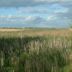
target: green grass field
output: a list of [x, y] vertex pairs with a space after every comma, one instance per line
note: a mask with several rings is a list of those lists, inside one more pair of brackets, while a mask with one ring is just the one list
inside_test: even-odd
[[70, 29], [0, 29], [0, 72], [72, 72], [72, 30]]

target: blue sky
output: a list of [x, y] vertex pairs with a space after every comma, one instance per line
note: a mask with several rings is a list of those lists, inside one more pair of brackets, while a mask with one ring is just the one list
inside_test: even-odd
[[61, 28], [65, 28], [69, 27], [69, 26], [72, 22], [72, 0], [0, 0], [0, 27], [52, 27]]

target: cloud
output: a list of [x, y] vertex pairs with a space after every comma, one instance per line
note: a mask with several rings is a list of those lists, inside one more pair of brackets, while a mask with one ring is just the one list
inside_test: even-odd
[[[15, 7], [11, 7], [0, 9], [0, 27], [2, 26], [6, 27], [4, 26], [10, 27], [8, 26], [15, 27], [66, 27], [70, 26], [67, 24], [70, 24], [72, 20], [72, 4], [68, 3], [68, 4], [64, 1], [61, 3], [62, 2], [58, 3], [50, 3], [50, 2], [54, 2], [54, 1], [57, 2], [54, 0], [52, 1], [52, 0], [49, 2], [47, 2], [47, 0], [45, 0], [41, 1], [43, 0], [36, 1], [38, 0], [34, 1], [36, 0], [31, 1], [33, 0], [29, 0], [32, 2], [28, 3], [30, 1], [28, 0], [26, 0], [26, 4], [27, 3], [29, 4], [23, 5], [23, 7], [14, 8], [17, 6], [21, 6], [19, 4], [14, 6]], [[42, 4], [46, 2], [46, 3], [48, 3], [50, 4]], [[32, 6], [34, 4], [37, 6]], [[23, 0], [19, 1], [21, 2]]]
[[34, 0], [37, 2], [68, 2], [72, 0], [70, 0]]
[[25, 6], [29, 6], [38, 5], [51, 3], [60, 2], [60, 3], [65, 2], [70, 2], [71, 4], [72, 0], [0, 0], [0, 7], [16, 7]]
[[57, 16], [53, 15], [51, 15], [47, 17], [48, 22], [49, 21], [56, 20], [57, 18]]
[[70, 10], [68, 8], [56, 3], [57, 4], [45, 5], [38, 6], [30, 7], [21, 7], [17, 8], [17, 13], [21, 14], [24, 13], [32, 13], [32, 14], [36, 13], [37, 15], [37, 13], [41, 14], [45, 14], [58, 13], [66, 13]]
[[39, 16], [12, 16], [8, 17], [10, 16], [6, 16], [4, 17], [5, 16], [0, 16], [0, 26], [3, 27], [68, 27], [68, 24], [69, 22], [67, 18], [61, 17], [59, 16], [58, 18], [58, 15], [50, 15], [52, 16], [48, 16], [48, 18], [44, 18]]

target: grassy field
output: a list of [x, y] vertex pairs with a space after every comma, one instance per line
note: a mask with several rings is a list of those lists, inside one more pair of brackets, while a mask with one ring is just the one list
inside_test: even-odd
[[72, 30], [70, 29], [32, 29], [28, 28], [30, 29], [0, 29], [0, 72], [72, 72]]

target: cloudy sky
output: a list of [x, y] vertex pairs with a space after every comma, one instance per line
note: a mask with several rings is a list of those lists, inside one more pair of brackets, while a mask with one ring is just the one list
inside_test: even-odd
[[61, 28], [65, 28], [69, 27], [69, 26], [72, 22], [72, 0], [0, 0], [0, 27], [51, 27], [49, 28], [54, 27]]

